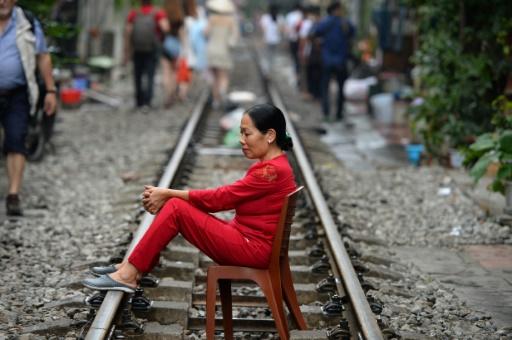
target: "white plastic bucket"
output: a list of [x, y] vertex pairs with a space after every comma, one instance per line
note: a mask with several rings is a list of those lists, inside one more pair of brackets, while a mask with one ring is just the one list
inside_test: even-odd
[[393, 94], [387, 93], [381, 93], [383, 94], [378, 94], [371, 97], [370, 102], [376, 120], [381, 123], [391, 124], [393, 121]]
[[450, 165], [454, 168], [461, 168], [463, 165], [464, 158], [462, 154], [457, 150], [453, 149], [450, 149], [449, 151]]

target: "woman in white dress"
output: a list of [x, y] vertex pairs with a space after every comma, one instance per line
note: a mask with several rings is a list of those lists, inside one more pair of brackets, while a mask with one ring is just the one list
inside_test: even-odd
[[235, 12], [235, 5], [229, 0], [209, 0], [206, 5], [210, 13], [206, 32], [208, 37], [207, 51], [208, 63], [212, 76], [212, 84], [213, 104], [215, 109], [221, 105], [229, 87], [229, 72], [233, 66], [230, 48], [238, 38], [238, 28], [234, 14]]

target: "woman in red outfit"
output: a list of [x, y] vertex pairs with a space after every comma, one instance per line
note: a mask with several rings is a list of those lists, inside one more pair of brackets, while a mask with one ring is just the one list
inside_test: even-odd
[[[259, 160], [248, 169], [245, 177], [231, 184], [213, 189], [199, 190], [180, 190], [146, 186], [143, 195], [143, 206], [149, 213], [157, 214], [152, 224], [126, 260], [115, 266], [93, 268], [93, 273], [102, 276], [82, 281], [86, 287], [101, 290], [119, 290], [132, 293], [137, 285], [137, 281], [143, 273], [150, 272], [158, 261], [159, 254], [178, 233], [219, 264], [265, 268], [269, 264], [273, 240], [281, 209], [286, 195], [296, 189], [293, 172], [284, 151], [289, 150], [292, 146], [291, 138], [286, 135], [286, 123], [282, 112], [272, 105], [262, 104], [253, 107], [246, 111], [242, 118], [240, 128], [240, 141], [244, 155], [249, 159]], [[221, 220], [209, 213], [235, 209], [235, 218], [230, 221]]]

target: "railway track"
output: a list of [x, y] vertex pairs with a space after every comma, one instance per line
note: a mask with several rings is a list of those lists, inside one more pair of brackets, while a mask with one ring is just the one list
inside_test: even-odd
[[[357, 338], [380, 339], [382, 335], [374, 316], [379, 307], [377, 302], [368, 303], [358, 275], [350, 261], [350, 256], [357, 255], [350, 249], [346, 249], [313, 172], [306, 153], [300, 143], [300, 136], [288, 117], [288, 128], [295, 145], [291, 158], [299, 185], [306, 185], [306, 192], [300, 198], [295, 217], [290, 240], [290, 259], [295, 287], [301, 308], [309, 328], [318, 331], [302, 332], [292, 331], [291, 338], [302, 339], [320, 338], [341, 339]], [[127, 337], [145, 339], [181, 339], [185, 337], [197, 338], [204, 334], [205, 316], [205, 289], [206, 269], [212, 262], [178, 235], [162, 256], [161, 265], [140, 284], [145, 287], [131, 296], [119, 292], [95, 293], [86, 299], [90, 312], [90, 321], [82, 327], [79, 339], [113, 339]], [[242, 177], [250, 162], [244, 158], [240, 150], [222, 147], [223, 130], [218, 126], [222, 113], [208, 107], [208, 96], [205, 91], [200, 97], [158, 182], [158, 186], [171, 186], [177, 188], [199, 188], [212, 187], [231, 182]], [[236, 337], [261, 338], [277, 338], [274, 323], [261, 291], [249, 282], [241, 282], [233, 285], [233, 318]], [[237, 65], [251, 81], [234, 80], [233, 87], [255, 92], [260, 101], [271, 102], [287, 112], [278, 93], [251, 57], [247, 49], [241, 52]], [[145, 213], [126, 253], [128, 254], [150, 224], [154, 216]], [[217, 314], [217, 334], [222, 337], [221, 314]], [[137, 321], [139, 317], [147, 320], [143, 326]], [[229, 213], [223, 213], [221, 217], [231, 217]]]

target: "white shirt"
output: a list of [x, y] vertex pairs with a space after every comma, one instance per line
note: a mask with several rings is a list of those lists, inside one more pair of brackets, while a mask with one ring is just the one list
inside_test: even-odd
[[300, 25], [299, 37], [302, 38], [307, 38], [310, 32], [313, 25], [313, 20], [307, 18], [303, 20], [301, 26]]
[[286, 26], [288, 40], [295, 41], [298, 39], [297, 28], [299, 24], [303, 17], [302, 12], [298, 10], [294, 10], [286, 15]]
[[280, 25], [280, 17], [275, 22], [272, 18], [270, 14], [264, 14], [260, 19], [260, 26], [263, 32], [263, 36], [265, 43], [274, 45], [279, 44], [281, 40]]

